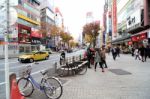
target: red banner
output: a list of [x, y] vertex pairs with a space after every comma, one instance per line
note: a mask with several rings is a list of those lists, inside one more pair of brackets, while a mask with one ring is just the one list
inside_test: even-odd
[[113, 4], [112, 13], [113, 17], [112, 15], [113, 23], [113, 35], [116, 36], [117, 30], [117, 4], [116, 0], [113, 0]]
[[136, 36], [131, 37], [131, 40], [135, 42], [137, 42], [143, 40], [147, 38], [147, 33], [144, 33], [140, 34]]
[[42, 38], [42, 34], [37, 31], [32, 31], [31, 33], [31, 37]]

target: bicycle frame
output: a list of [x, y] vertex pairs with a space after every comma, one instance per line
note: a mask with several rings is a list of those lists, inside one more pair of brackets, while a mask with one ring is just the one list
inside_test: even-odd
[[[35, 81], [31, 75], [29, 75], [27, 79], [31, 81], [32, 84], [38, 89], [43, 92], [44, 92], [44, 88], [42, 87], [41, 86], [38, 82]], [[43, 81], [43, 78], [42, 79]]]

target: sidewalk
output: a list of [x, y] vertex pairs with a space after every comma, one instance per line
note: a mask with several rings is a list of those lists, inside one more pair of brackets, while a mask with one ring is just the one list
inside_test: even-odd
[[[78, 75], [70, 77], [66, 77], [60, 78], [67, 81], [64, 85], [64, 88], [62, 97], [59, 99], [150, 99], [150, 59], [148, 59], [148, 62], [143, 63], [143, 62], [136, 60], [134, 60], [134, 58], [128, 55], [121, 55], [121, 57], [116, 60], [117, 61], [112, 60], [112, 55], [108, 56], [107, 57], [108, 70], [107, 71], [106, 69], [104, 73], [102, 73], [100, 68], [97, 68], [97, 70], [95, 73], [93, 66], [92, 69], [88, 69], [87, 73], [84, 75]], [[34, 92], [32, 96], [29, 98], [26, 99], [47, 99], [46, 96], [39, 92]]]

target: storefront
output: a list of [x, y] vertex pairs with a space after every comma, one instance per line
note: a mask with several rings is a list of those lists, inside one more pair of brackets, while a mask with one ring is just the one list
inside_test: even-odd
[[132, 45], [135, 47], [137, 47], [141, 45], [145, 45], [145, 47], [148, 43], [148, 35], [147, 37], [148, 32], [141, 32], [136, 34], [135, 34], [131, 36]]
[[41, 50], [40, 47], [42, 43], [42, 34], [38, 32], [38, 30], [32, 28], [31, 37], [31, 51], [40, 50]]
[[19, 49], [19, 53], [27, 53], [31, 52], [31, 37], [30, 36], [31, 32], [31, 28], [27, 26], [19, 24], [18, 25], [18, 39]]

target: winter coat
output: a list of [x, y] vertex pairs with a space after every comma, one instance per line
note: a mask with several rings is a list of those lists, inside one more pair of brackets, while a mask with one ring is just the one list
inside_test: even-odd
[[95, 63], [97, 63], [102, 62], [101, 57], [98, 51], [96, 51], [95, 54]]

